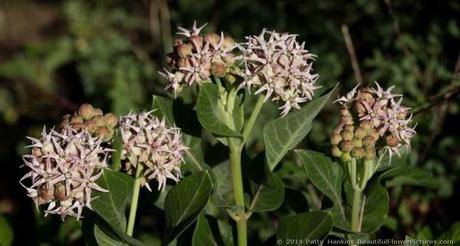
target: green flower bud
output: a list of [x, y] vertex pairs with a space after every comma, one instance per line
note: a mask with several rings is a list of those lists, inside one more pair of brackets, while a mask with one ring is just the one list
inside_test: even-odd
[[346, 152], [342, 153], [341, 157], [341, 161], [343, 162], [347, 162], [351, 161], [352, 157], [351, 158], [350, 152]]

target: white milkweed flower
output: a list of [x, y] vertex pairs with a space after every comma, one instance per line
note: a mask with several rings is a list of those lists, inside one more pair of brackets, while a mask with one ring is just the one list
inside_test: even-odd
[[211, 75], [222, 77], [229, 73], [233, 73], [233, 66], [236, 59], [232, 51], [237, 47], [232, 38], [223, 34], [209, 33], [204, 35], [200, 33], [206, 24], [198, 28], [195, 21], [191, 29], [179, 27], [179, 31], [177, 34], [183, 36], [175, 41], [174, 47], [174, 51], [167, 56], [168, 60], [167, 62], [171, 69], [169, 70], [165, 68], [163, 72], [158, 73], [169, 82], [165, 89], [172, 89], [175, 94], [180, 91], [186, 86], [191, 86], [205, 82], [210, 81]]
[[301, 103], [311, 100], [314, 94], [314, 90], [320, 87], [315, 85], [315, 83], [319, 76], [313, 73], [312, 67], [313, 61], [316, 56], [304, 48], [305, 43], [299, 43], [296, 39], [297, 35], [285, 33], [278, 33], [274, 31], [268, 31], [264, 29], [259, 36], [246, 36], [247, 42], [241, 45], [241, 48], [243, 53], [242, 57], [244, 64], [244, 81], [240, 86], [254, 87], [256, 90], [255, 95], [264, 92], [265, 96], [265, 100], [280, 101], [285, 104], [279, 108], [282, 110], [281, 115], [284, 116], [294, 108], [299, 109]]
[[124, 160], [124, 169], [130, 174], [135, 174], [137, 165], [142, 165], [143, 169], [143, 184], [151, 191], [148, 181], [155, 179], [158, 181], [158, 190], [164, 190], [168, 178], [178, 182], [181, 176], [181, 172], [180, 168], [183, 161], [183, 156], [186, 149], [189, 149], [182, 143], [182, 135], [180, 129], [176, 127], [167, 127], [165, 121], [152, 115], [150, 111], [137, 114], [130, 113], [120, 119], [120, 129], [123, 143], [122, 154], [122, 158]]
[[[85, 130], [78, 131], [72, 128], [68, 127], [59, 132], [52, 129], [48, 132], [44, 128], [39, 138], [27, 137], [33, 142], [30, 146], [32, 154], [23, 155], [24, 165], [28, 170], [27, 174], [22, 177], [20, 181], [21, 185], [27, 190], [28, 194], [34, 201], [37, 207], [44, 204], [49, 204], [44, 215], [53, 214], [59, 214], [63, 220], [67, 216], [73, 216], [79, 219], [84, 207], [91, 208], [91, 201], [95, 199], [92, 195], [92, 191], [108, 192], [104, 189], [96, 184], [96, 180], [103, 174], [103, 168], [107, 166], [106, 159], [108, 155], [112, 150], [101, 146], [102, 139], [93, 137]], [[25, 179], [31, 181], [24, 184]]]

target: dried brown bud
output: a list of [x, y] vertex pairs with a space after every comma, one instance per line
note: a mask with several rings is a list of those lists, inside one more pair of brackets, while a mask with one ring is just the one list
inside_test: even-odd
[[357, 129], [356, 127], [354, 134], [355, 134], [355, 138], [357, 138], [361, 139], [367, 135], [367, 131], [362, 127], [358, 127]]

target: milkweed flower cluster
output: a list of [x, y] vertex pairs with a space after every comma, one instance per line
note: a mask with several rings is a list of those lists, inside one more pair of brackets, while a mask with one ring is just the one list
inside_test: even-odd
[[[341, 97], [335, 101], [341, 105], [341, 120], [339, 124], [335, 129], [332, 138], [333, 149], [332, 151], [335, 156], [345, 158], [353, 157], [359, 159], [364, 158], [371, 161], [375, 156], [375, 148], [377, 144], [389, 153], [390, 159], [394, 152], [399, 155], [398, 149], [402, 146], [410, 147], [410, 139], [416, 134], [414, 127], [410, 127], [412, 117], [409, 113], [410, 108], [401, 105], [403, 98], [401, 94], [395, 94], [391, 93], [393, 86], [385, 90], [375, 81], [376, 88], [365, 87], [358, 90], [359, 85], [345, 96]], [[357, 118], [359, 121], [356, 126], [353, 119]]]
[[123, 145], [122, 152], [122, 158], [124, 160], [124, 169], [130, 174], [134, 174], [138, 164], [143, 166], [143, 184], [151, 191], [148, 181], [155, 179], [158, 181], [158, 190], [164, 190], [168, 178], [178, 182], [181, 176], [180, 168], [183, 161], [183, 154], [187, 148], [182, 142], [182, 135], [179, 128], [166, 126], [165, 121], [153, 116], [151, 112], [145, 112], [137, 114], [130, 114], [121, 118], [120, 123], [120, 127]]
[[174, 51], [167, 56], [167, 64], [171, 67], [170, 71], [165, 68], [164, 72], [160, 72], [160, 75], [167, 79], [168, 83], [165, 89], [171, 89], [176, 93], [181, 91], [184, 86], [190, 86], [201, 83], [205, 81], [210, 81], [211, 74], [222, 78], [232, 70], [235, 60], [235, 55], [232, 53], [236, 46], [232, 38], [223, 34], [210, 33], [202, 35], [200, 32], [206, 25], [197, 28], [196, 21], [191, 29], [179, 28], [178, 34], [184, 37], [176, 40], [174, 46]]
[[[107, 166], [106, 161], [107, 157], [111, 150], [101, 146], [102, 139], [91, 136], [87, 130], [78, 131], [70, 127], [59, 132], [52, 130], [48, 131], [44, 128], [39, 138], [35, 138], [27, 137], [33, 142], [30, 146], [31, 154], [23, 155], [24, 165], [29, 171], [21, 178], [20, 182], [27, 191], [27, 195], [33, 199], [37, 207], [44, 204], [49, 204], [44, 214], [59, 214], [63, 220], [67, 216], [73, 216], [79, 219], [84, 207], [91, 208], [91, 201], [95, 199], [92, 195], [92, 191], [108, 192], [96, 184], [96, 180], [103, 174], [103, 168]], [[26, 179], [30, 181], [25, 183]]]
[[266, 100], [270, 98], [274, 101], [280, 101], [285, 104], [280, 107], [282, 116], [284, 116], [293, 109], [300, 109], [300, 103], [311, 100], [314, 94], [314, 90], [320, 87], [314, 85], [319, 76], [313, 73], [312, 67], [313, 61], [316, 56], [306, 50], [303, 43], [299, 43], [296, 39], [296, 35], [285, 33], [278, 33], [274, 31], [268, 31], [264, 29], [259, 36], [247, 36], [247, 43], [242, 45], [242, 57], [244, 64], [244, 80], [241, 86], [245, 86], [256, 89], [255, 95], [264, 92]]

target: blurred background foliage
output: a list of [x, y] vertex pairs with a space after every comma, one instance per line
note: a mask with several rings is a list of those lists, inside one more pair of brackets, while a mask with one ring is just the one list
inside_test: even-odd
[[[190, 26], [195, 19], [200, 23], [208, 23], [207, 31], [223, 31], [242, 42], [245, 35], [258, 34], [264, 27], [297, 34], [318, 57], [313, 69], [321, 75], [318, 83], [327, 88], [340, 81], [342, 92], [354, 87], [356, 81], [341, 29], [344, 24], [348, 27], [364, 81], [378, 81], [385, 86], [396, 85], [396, 90], [405, 94], [405, 102], [413, 108], [418, 133], [413, 143], [409, 165], [419, 166], [431, 171], [438, 187], [434, 189], [413, 188], [393, 183], [390, 195], [390, 215], [383, 228], [376, 235], [380, 238], [404, 238], [406, 234], [418, 239], [459, 236], [460, 226], [454, 223], [460, 219], [459, 207], [460, 137], [459, 132], [460, 56], [460, 1], [404, 1], [400, 0], [310, 1], [295, 0], [279, 1], [247, 0], [190, 0], [88, 1], [80, 0], [46, 1], [0, 0], [0, 164], [4, 168], [0, 173], [0, 245], [7, 245], [14, 241], [15, 245], [28, 245], [83, 244], [78, 222], [71, 220], [61, 224], [57, 218], [42, 219], [17, 181], [24, 171], [19, 169], [27, 135], [35, 135], [46, 124], [50, 126], [60, 121], [62, 115], [76, 110], [79, 105], [86, 102], [118, 114], [150, 108], [152, 94], [163, 94], [164, 81], [157, 74], [164, 62], [164, 55], [170, 51], [176, 26]], [[338, 108], [330, 104], [318, 117], [310, 134], [302, 145], [307, 148], [329, 152], [329, 135], [337, 120]], [[289, 189], [303, 191], [311, 208], [315, 208], [316, 191], [294, 163], [284, 163], [277, 171]], [[158, 242], [162, 231], [163, 214], [153, 208], [145, 208], [141, 213], [139, 236], [150, 243]], [[273, 214], [253, 216], [249, 240], [259, 245], [274, 232], [264, 228], [277, 215]], [[259, 120], [260, 124], [276, 114], [273, 106], [264, 108], [265, 113]], [[145, 205], [151, 204], [158, 194], [146, 194]], [[253, 139], [254, 152], [261, 148], [260, 137]], [[293, 209], [292, 201], [287, 201], [282, 209]], [[309, 208], [301, 206], [301, 201], [294, 201], [300, 210]]]

